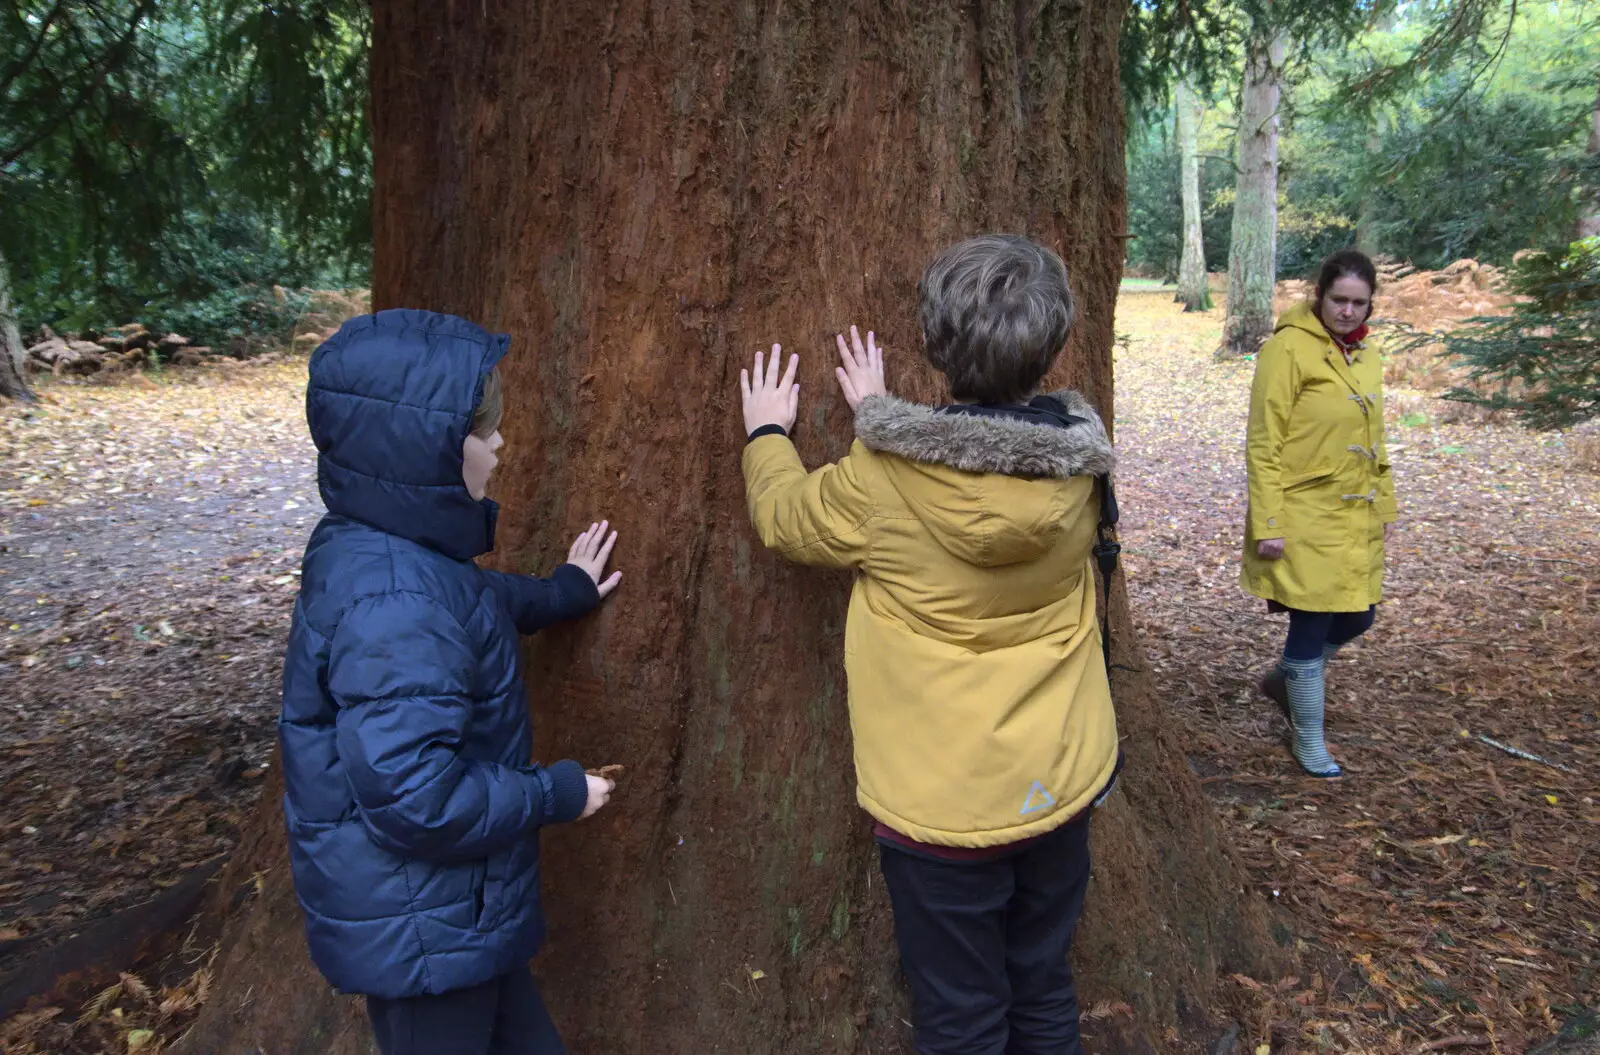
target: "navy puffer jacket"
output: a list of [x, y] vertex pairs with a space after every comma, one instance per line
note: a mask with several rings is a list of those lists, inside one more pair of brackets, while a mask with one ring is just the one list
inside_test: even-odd
[[286, 658], [280, 726], [292, 868], [313, 960], [336, 989], [389, 998], [448, 992], [524, 966], [543, 939], [537, 831], [542, 824], [576, 819], [586, 802], [585, 774], [577, 762], [531, 765], [531, 736], [517, 635], [591, 611], [600, 599], [588, 574], [565, 564], [548, 580], [478, 569], [472, 559], [492, 549], [497, 506], [471, 498], [462, 480], [462, 450], [486, 374], [505, 353], [509, 340], [456, 317], [394, 309], [350, 320], [312, 356], [306, 413], [317, 449], [319, 486], [328, 511], [308, 542]]

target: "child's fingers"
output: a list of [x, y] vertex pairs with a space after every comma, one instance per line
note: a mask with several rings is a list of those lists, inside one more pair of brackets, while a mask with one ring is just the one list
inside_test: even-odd
[[780, 390], [786, 390], [794, 386], [798, 368], [798, 364], [799, 358], [797, 354], [791, 356], [787, 369], [780, 384]]
[[750, 376], [748, 369], [741, 369], [740, 376], [741, 393], [744, 400], [748, 401], [752, 395]]
[[869, 366], [876, 371], [881, 372], [883, 363], [882, 349], [875, 340], [875, 334], [869, 330], [867, 343], [868, 347]]
[[848, 404], [853, 408], [858, 404], [860, 398], [852, 382], [849, 374], [842, 366], [836, 369], [836, 374], [839, 384]]
[[841, 359], [847, 369], [856, 365], [853, 354], [842, 334], [836, 334], [836, 341]]
[[598, 559], [599, 563], [602, 568], [609, 559], [617, 539], [617, 532], [612, 530], [598, 553]]
[[622, 580], [622, 572], [615, 572], [597, 586], [598, 594], [602, 599], [606, 597], [615, 590]]
[[857, 361], [861, 365], [866, 366], [869, 361], [866, 349], [863, 345], [856, 325], [852, 324], [850, 328], [851, 340]]
[[791, 423], [796, 419], [798, 414], [799, 394], [800, 386], [794, 383], [789, 390], [789, 397], [787, 403], [787, 415]]
[[777, 390], [779, 383], [782, 345], [774, 343], [771, 348], [770, 357], [765, 378], [766, 386], [769, 391]]
[[755, 356], [754, 366], [752, 372], [752, 392], [758, 391], [765, 386], [765, 352], [758, 351]]

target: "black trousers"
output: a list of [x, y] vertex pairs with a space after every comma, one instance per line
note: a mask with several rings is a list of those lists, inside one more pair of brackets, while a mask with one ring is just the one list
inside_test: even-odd
[[368, 1012], [381, 1055], [565, 1055], [566, 1049], [548, 1013], [533, 978], [525, 967], [474, 987], [441, 994], [397, 999], [367, 998]]
[[892, 903], [896, 935], [913, 999], [915, 1049], [923, 1055], [1080, 1055], [1079, 1006], [1067, 956], [1084, 903], [1089, 871], [1088, 814], [1007, 856], [984, 861], [943, 861], [880, 843], [881, 865]]

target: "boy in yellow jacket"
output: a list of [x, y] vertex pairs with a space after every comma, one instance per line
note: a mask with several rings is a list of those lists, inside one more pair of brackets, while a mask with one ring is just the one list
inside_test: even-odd
[[847, 457], [808, 474], [788, 437], [798, 411], [797, 356], [782, 370], [779, 345], [740, 376], [748, 442], [743, 461], [751, 517], [764, 544], [791, 561], [856, 571], [846, 630], [845, 654], [859, 802], [872, 815], [914, 1009], [917, 1050], [928, 1055], [1069, 1055], [1080, 1050], [1077, 1001], [1067, 958], [1089, 874], [1088, 815], [1115, 779], [1120, 754], [1097, 620], [1092, 555], [1100, 515], [1096, 478], [1112, 471], [1114, 454], [1099, 417], [1078, 392], [1034, 395], [1064, 346], [1075, 312], [1065, 266], [1055, 253], [1019, 236], [983, 236], [958, 243], [933, 262], [919, 285], [926, 356], [947, 377], [954, 402], [934, 409], [888, 396], [876, 335], [839, 337], [839, 385], [855, 413], [856, 439]]

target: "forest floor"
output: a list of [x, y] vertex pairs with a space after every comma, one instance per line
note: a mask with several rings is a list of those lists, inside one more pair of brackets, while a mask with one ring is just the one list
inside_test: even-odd
[[273, 745], [282, 649], [304, 542], [321, 509], [303, 410], [305, 359], [292, 358], [128, 375], [109, 381], [43, 381], [39, 405], [0, 407], [0, 764], [0, 996], [27, 982], [31, 965], [92, 922], [158, 897], [230, 850], [258, 792]]
[[[1331, 678], [1330, 741], [1349, 775], [1334, 785], [1301, 778], [1285, 750], [1285, 721], [1251, 686], [1276, 653], [1283, 625], [1235, 585], [1245, 486], [1240, 451], [1251, 365], [1213, 363], [1222, 312], [1184, 316], [1165, 291], [1134, 288], [1119, 302], [1116, 424], [1128, 578], [1147, 653], [1250, 882], [1275, 904], [1310, 965], [1295, 979], [1231, 979], [1245, 1051], [1530, 1051], [1562, 1029], [1579, 1033], [1594, 1005], [1600, 946], [1599, 808], [1600, 477], [1583, 469], [1574, 436], [1534, 434], [1457, 413], [1396, 377], [1389, 393], [1390, 439], [1404, 524], [1390, 551], [1387, 599], [1374, 632], [1338, 658]], [[155, 896], [231, 847], [272, 750], [282, 642], [296, 589], [299, 552], [318, 512], [313, 451], [303, 427], [304, 358], [106, 381], [46, 383], [41, 406], [0, 408], [0, 890], [0, 977], [91, 920]], [[89, 1032], [124, 1046], [138, 1024], [163, 1032], [204, 989], [140, 997], [138, 979], [123, 984], [127, 1020], [84, 1027], [71, 1050], [90, 1051]], [[1485, 735], [1555, 763], [1526, 762], [1476, 739]], [[0, 1050], [29, 1023], [0, 1024]]]

